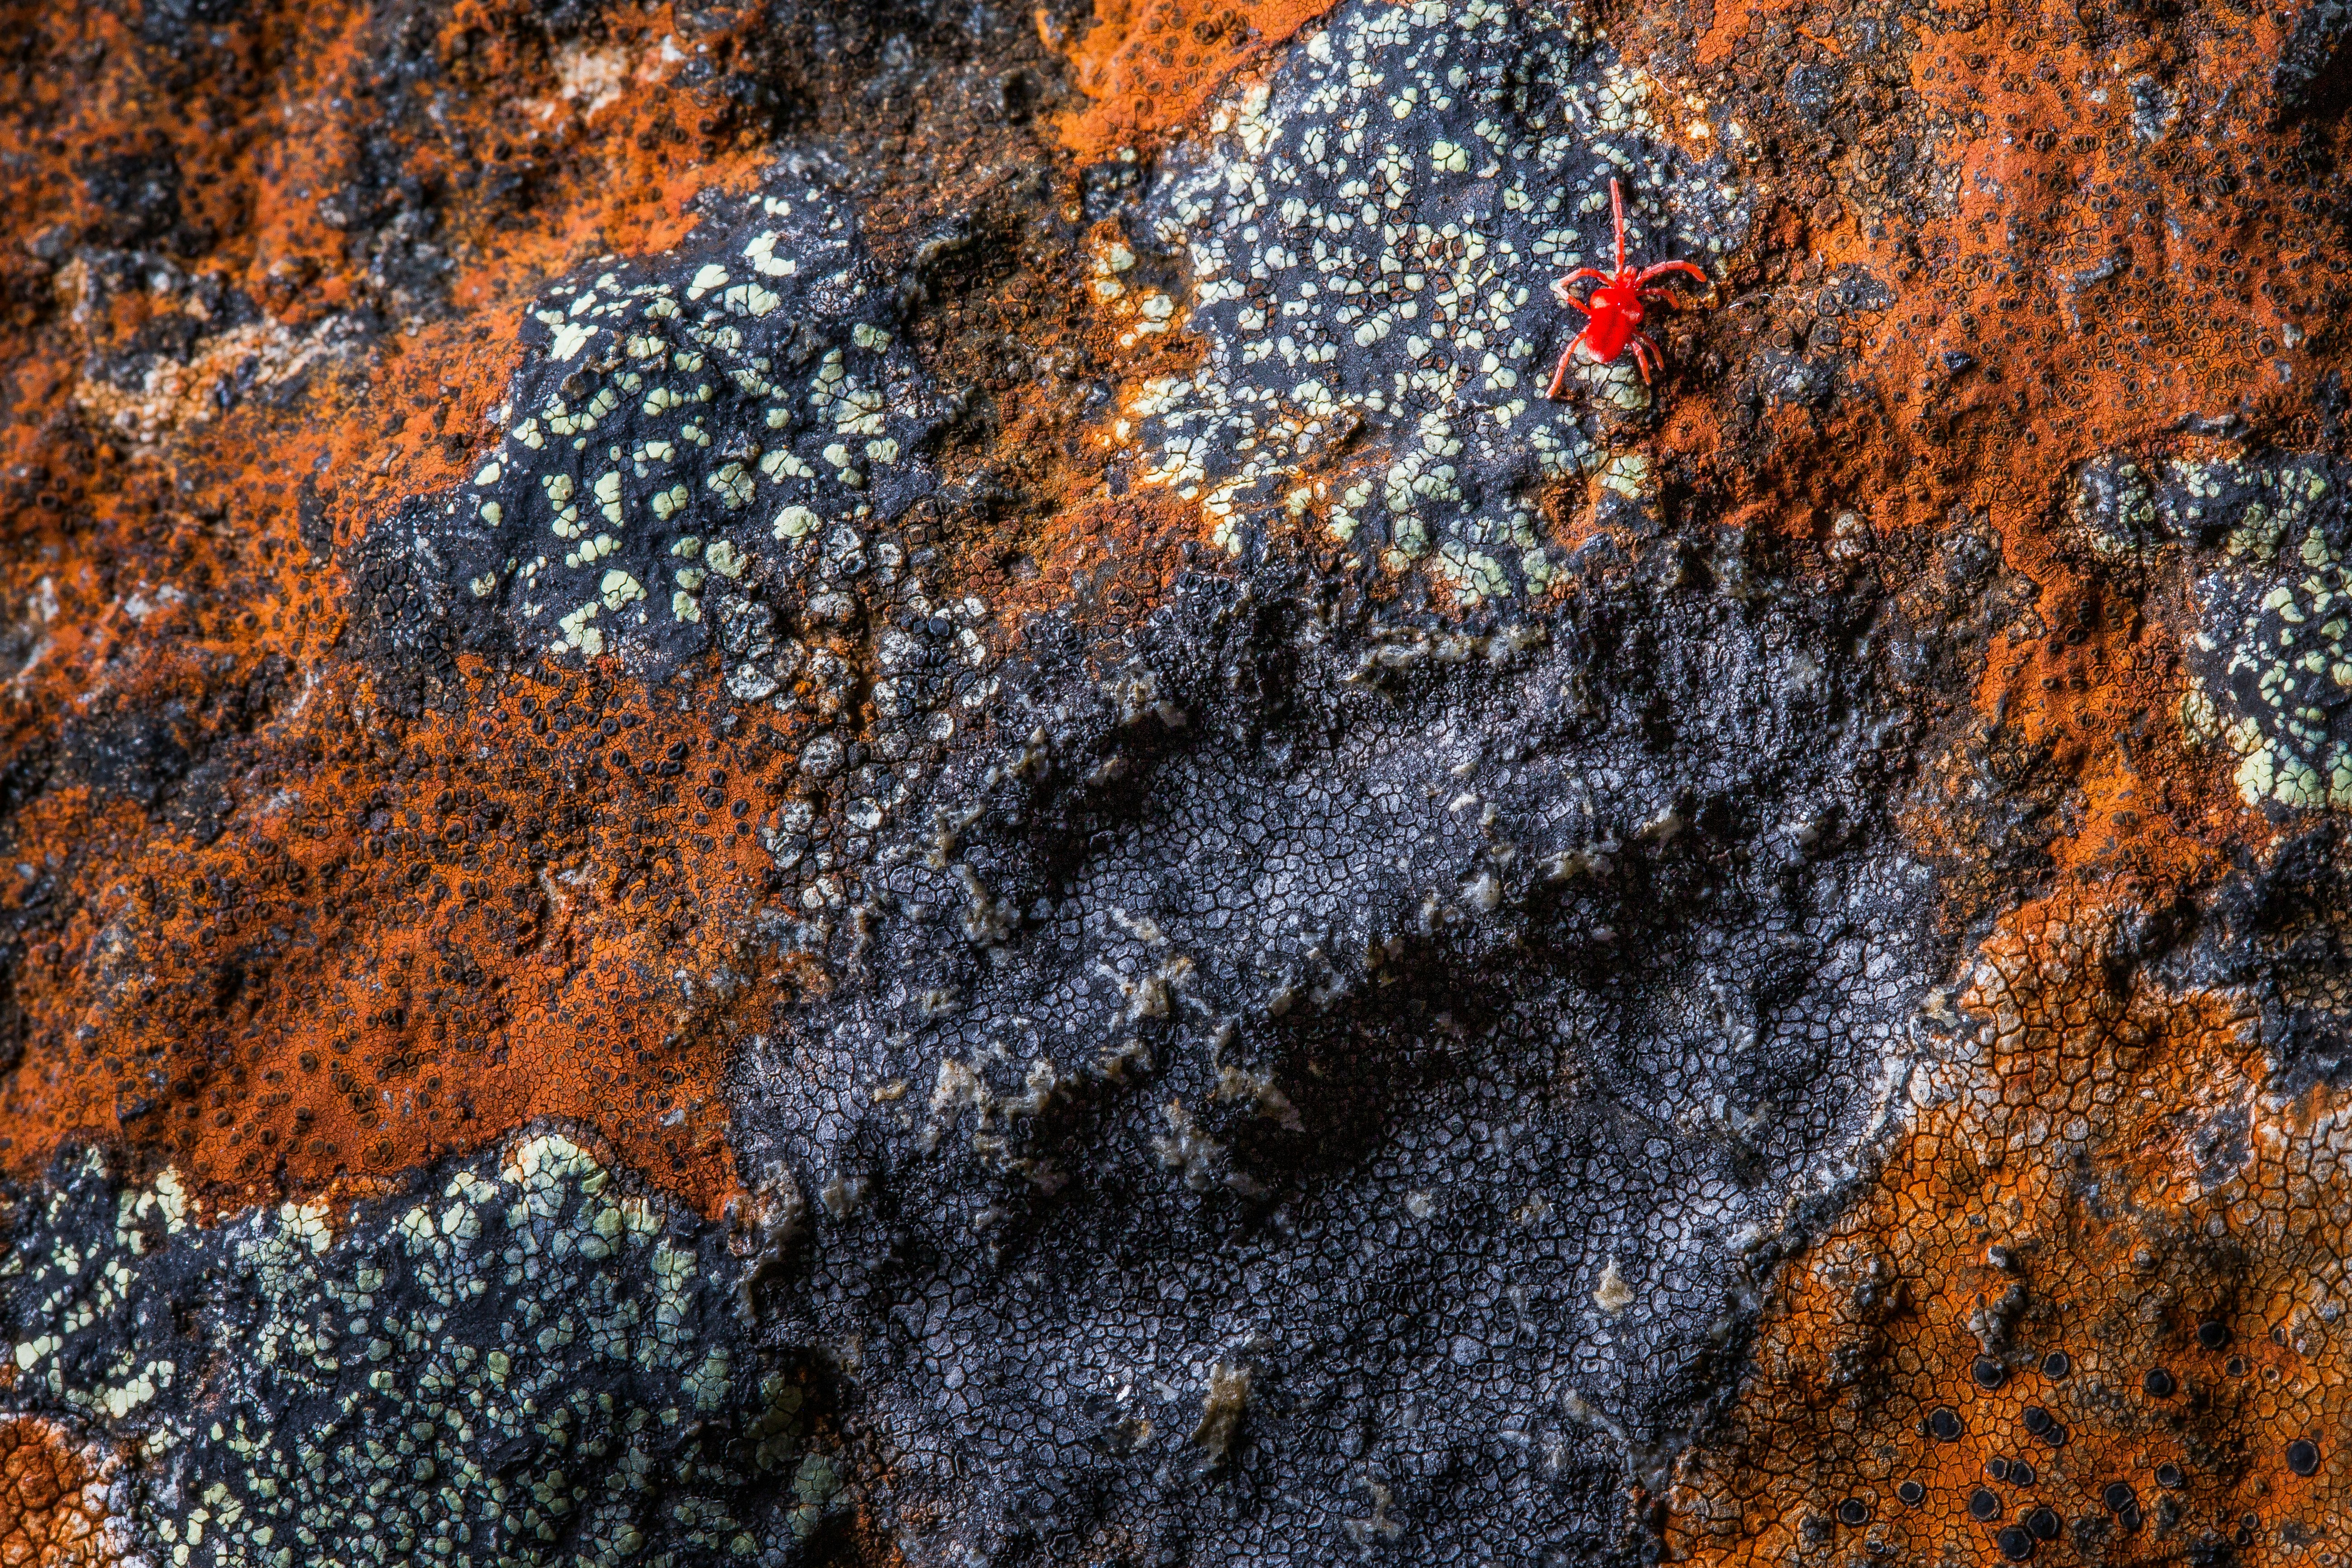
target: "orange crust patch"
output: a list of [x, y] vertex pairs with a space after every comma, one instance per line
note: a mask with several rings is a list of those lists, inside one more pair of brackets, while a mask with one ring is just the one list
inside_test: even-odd
[[0, 1419], [0, 1568], [105, 1568], [121, 1561], [106, 1536], [103, 1481], [85, 1459], [67, 1447], [53, 1426], [35, 1417]]
[[1092, 102], [1058, 119], [1056, 128], [1065, 145], [1087, 163], [1156, 146], [1196, 115], [1236, 71], [1255, 62], [1332, 8], [1337, 0], [1096, 0], [1095, 20], [1083, 37], [1070, 43], [1056, 37], [1041, 12], [1040, 26], [1048, 46], [1066, 52], [1078, 88]]
[[[2159, 458], [2221, 445], [2179, 430], [2190, 417], [2242, 419], [2252, 443], [2307, 449], [2323, 442], [2310, 389], [2347, 365], [2346, 341], [2325, 325], [2341, 309], [2343, 263], [2335, 226], [2305, 216], [2348, 147], [2344, 121], [2274, 126], [2261, 83], [2279, 48], [2284, 12], [2208, 10], [2107, 37], [2098, 17], [2053, 4], [1947, 9], [1934, 26], [1768, 0], [1730, 0], [1694, 17], [1655, 10], [1627, 18], [1621, 51], [1657, 75], [1659, 113], [1695, 152], [1730, 153], [1759, 192], [1757, 245], [1726, 262], [1722, 304], [1674, 328], [1678, 388], [1656, 437], [1663, 459], [1699, 473], [1730, 521], [1816, 534], [1837, 510], [1857, 509], [1882, 537], [1943, 530], [1958, 506], [1987, 517], [2011, 566], [2042, 588], [2038, 628], [1996, 643], [1975, 695], [1980, 720], [2043, 752], [2052, 784], [2075, 794], [2075, 826], [2051, 847], [2061, 872], [2190, 884], [2212, 867], [2211, 843], [2271, 837], [2262, 815], [2239, 806], [2221, 768], [2178, 742], [2179, 595], [2137, 592], [2133, 573], [2095, 569], [2067, 530], [2076, 465], [2107, 450]], [[1768, 348], [1834, 358], [1851, 391], [1823, 410], [1761, 404], [1744, 416], [1709, 378], [1756, 363]], [[1800, 66], [1843, 84], [1832, 114], [1864, 117], [1860, 134], [1818, 133], [1775, 110]], [[1884, 310], [1831, 310], [1827, 288], [1844, 268], [1861, 268], [1893, 296]]]
[[[710, 1213], [731, 1187], [720, 1073], [740, 1031], [803, 979], [753, 940], [770, 868], [758, 839], [792, 756], [781, 735], [723, 738], [706, 716], [590, 675], [550, 669], [511, 679], [474, 678], [470, 712], [400, 720], [342, 678], [283, 700], [288, 713], [256, 734], [216, 825], [158, 832], [136, 805], [82, 787], [46, 795], [18, 819], [22, 837], [79, 847], [67, 869], [73, 915], [21, 965], [15, 997], [36, 1047], [0, 1092], [0, 1162], [28, 1177], [68, 1138], [128, 1139], [215, 1199], [247, 1199], [397, 1170], [486, 1142], [533, 1117], [569, 1118], [597, 1129], [629, 1164]], [[19, 875], [0, 884], [0, 907], [47, 886]], [[169, 688], [140, 694], [140, 707], [171, 705]]]
[[2315, 1563], [2314, 1544], [2346, 1541], [2352, 1416], [2352, 1343], [2332, 1324], [2352, 1208], [2352, 1099], [2322, 1088], [2286, 1097], [2270, 1091], [2252, 1016], [2236, 998], [2116, 979], [2122, 909], [2040, 902], [2020, 910], [1984, 945], [1941, 1059], [1927, 1067], [1916, 1119], [1849, 1213], [1779, 1272], [1738, 1401], [1719, 1430], [1681, 1458], [1668, 1500], [1670, 1560], [1727, 1564], [1864, 1561], [1969, 1564], [2000, 1560], [1997, 1533], [2045, 1509], [2089, 1563], [2155, 1564], [2225, 1542], [2242, 1564]]

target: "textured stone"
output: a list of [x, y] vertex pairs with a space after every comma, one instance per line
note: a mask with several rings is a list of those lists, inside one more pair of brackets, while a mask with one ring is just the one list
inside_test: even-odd
[[[5, 34], [0, 516], [0, 1563], [804, 1563], [2333, 1562], [2347, 1549], [2346, 1135], [2352, 763], [2338, 9], [1705, 6], [1099, 0], [1097, 6], [152, 4], [12, 13]], [[1610, 182], [1624, 188], [1631, 260], [1695, 260], [1655, 381], [1587, 359], [1540, 395], [1579, 324], [1551, 280], [1608, 259]]]

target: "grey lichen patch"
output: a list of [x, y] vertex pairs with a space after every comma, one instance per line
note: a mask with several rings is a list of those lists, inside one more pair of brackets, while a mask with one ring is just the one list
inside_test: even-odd
[[17, 1368], [7, 1407], [63, 1414], [142, 1455], [112, 1512], [136, 1561], [280, 1568], [317, 1563], [433, 1562], [452, 1566], [796, 1560], [789, 1549], [828, 1518], [840, 1480], [813, 1446], [815, 1387], [803, 1366], [759, 1348], [735, 1311], [734, 1265], [722, 1237], [652, 1199], [624, 1192], [612, 1173], [565, 1137], [539, 1135], [495, 1158], [456, 1165], [404, 1200], [282, 1206], [211, 1230], [192, 1225], [169, 1172], [149, 1188], [117, 1189], [93, 1158], [51, 1196], [0, 1271], [0, 1306]]
[[1031, 624], [988, 718], [903, 806], [830, 951], [842, 986], [747, 1048], [732, 1135], [742, 1158], [863, 1187], [857, 1205], [812, 1204], [807, 1285], [762, 1292], [770, 1331], [791, 1342], [859, 1346], [859, 1418], [887, 1443], [900, 1494], [952, 1505], [899, 1536], [910, 1561], [1072, 1561], [1066, 1540], [1163, 1538], [1197, 1560], [1255, 1561], [1278, 1538], [1297, 1563], [1352, 1562], [1368, 1484], [1381, 1488], [1380, 1530], [1433, 1561], [1489, 1537], [1504, 1516], [1531, 1560], [1612, 1561], [1628, 1460], [1666, 1451], [1732, 1365], [1739, 1324], [1784, 1228], [1852, 1177], [1911, 1051], [1912, 1006], [1945, 970], [1931, 881], [1889, 827], [1879, 740], [1896, 710], [1847, 657], [1854, 605], [1778, 592], [1766, 561], [1737, 593], [1582, 574], [1571, 605], [1544, 617], [1477, 626], [1335, 605], [1260, 562], [1230, 579], [1187, 576], [1154, 615], [1100, 641], [1052, 616]]
[[[940, 411], [897, 331], [898, 297], [863, 248], [852, 208], [807, 165], [789, 163], [753, 198], [718, 205], [678, 249], [650, 258], [605, 260], [550, 289], [525, 317], [523, 362], [498, 414], [502, 437], [465, 486], [409, 503], [370, 532], [361, 567], [386, 636], [401, 651], [482, 646], [569, 660], [612, 655], [655, 675], [710, 645], [747, 640], [730, 627], [772, 619], [772, 600], [809, 576], [824, 555], [857, 548], [932, 485], [922, 447]], [[738, 695], [793, 680], [792, 655], [769, 637], [762, 652], [726, 649]]]
[[[1145, 206], [1146, 242], [1180, 256], [1190, 292], [1180, 321], [1206, 344], [1199, 368], [1141, 386], [1118, 426], [1146, 484], [1169, 487], [1205, 509], [1218, 541], [1237, 553], [1286, 519], [1309, 518], [1334, 540], [1402, 570], [1427, 571], [1471, 602], [1543, 591], [1559, 563], [1543, 536], [1535, 497], [1547, 478], [1600, 476], [1622, 494], [1643, 494], [1645, 474], [1608, 451], [1610, 422], [1649, 406], [1633, 362], [1582, 366], [1563, 403], [1544, 398], [1553, 360], [1582, 321], [1550, 296], [1549, 282], [1580, 266], [1611, 264], [1610, 178], [1620, 177], [1630, 194], [1629, 237], [1637, 257], [1710, 258], [1744, 235], [1748, 205], [1718, 169], [1695, 167], [1657, 136], [1644, 85], [1566, 11], [1475, 0], [1457, 5], [1354, 0], [1289, 53], [1276, 76], [1217, 113], [1205, 142], [1173, 155]], [[1121, 245], [1097, 266], [1097, 293], [1124, 292]]]
[[2176, 462], [2162, 466], [2141, 505], [2168, 537], [2202, 540], [2213, 547], [2215, 563], [2196, 583], [2199, 623], [2186, 652], [2191, 679], [2180, 713], [2191, 739], [2225, 746], [2238, 757], [2233, 777], [2242, 802], [2292, 810], [2352, 810], [2352, 575], [2346, 568], [2351, 549], [2339, 469], [2326, 458], [2281, 456], [2266, 459]]

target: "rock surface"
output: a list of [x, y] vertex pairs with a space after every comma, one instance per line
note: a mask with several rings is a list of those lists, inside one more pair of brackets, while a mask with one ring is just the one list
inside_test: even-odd
[[[0, 1563], [2336, 1563], [2348, 1548], [2352, 730], [2342, 8], [1311, 1], [722, 5], [134, 0], [7, 15], [0, 261]], [[1541, 395], [1578, 324], [1549, 281], [1609, 258], [1612, 179], [1635, 259], [1698, 261], [1656, 380], [1586, 360]]]

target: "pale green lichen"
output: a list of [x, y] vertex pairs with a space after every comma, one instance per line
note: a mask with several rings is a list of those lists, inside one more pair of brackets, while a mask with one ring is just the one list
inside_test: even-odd
[[50, 1399], [169, 1462], [175, 1485], [121, 1495], [116, 1526], [148, 1561], [271, 1568], [415, 1561], [467, 1568], [705, 1562], [753, 1541], [755, 1554], [813, 1533], [843, 1488], [833, 1462], [809, 1451], [811, 1409], [802, 1377], [767, 1366], [730, 1316], [741, 1299], [730, 1280], [712, 1278], [713, 1242], [690, 1220], [620, 1187], [608, 1169], [570, 1138], [548, 1134], [518, 1142], [495, 1166], [466, 1165], [405, 1203], [350, 1207], [289, 1204], [213, 1231], [193, 1226], [173, 1172], [143, 1188], [100, 1193], [101, 1228], [84, 1235], [71, 1205], [52, 1205], [50, 1237], [32, 1237], [5, 1284], [18, 1374], [11, 1396]]
[[[1543, 590], [1559, 567], [1538, 511], [1543, 481], [1609, 471], [1610, 504], [1649, 500], [1645, 468], [1633, 458], [1610, 463], [1602, 426], [1649, 406], [1650, 394], [1630, 353], [1605, 366], [1577, 359], [1560, 402], [1544, 397], [1554, 357], [1576, 330], [1549, 283], [1580, 264], [1609, 259], [1589, 247], [1610, 229], [1609, 175], [1623, 172], [1635, 245], [1687, 253], [1722, 241], [1705, 226], [1744, 222], [1738, 193], [1679, 169], [1665, 152], [1646, 82], [1609, 58], [1575, 14], [1538, 8], [1538, 26], [1507, 5], [1474, 3], [1349, 8], [1294, 53], [1271, 82], [1244, 83], [1211, 118], [1209, 137], [1174, 163], [1146, 208], [1152, 238], [1186, 273], [1183, 322], [1207, 349], [1196, 370], [1145, 380], [1113, 423], [1113, 437], [1134, 456], [1136, 480], [1199, 505], [1217, 544], [1238, 556], [1276, 523], [1319, 510], [1328, 538], [1402, 572], [1426, 573], [1469, 604]], [[1129, 237], [1103, 237], [1094, 263], [1096, 298], [1119, 311], [1139, 293]], [[1166, 297], [1151, 294], [1129, 339], [1167, 321]], [[1691, 226], [1670, 235], [1653, 216], [1668, 206]]]
[[2200, 584], [2204, 625], [2189, 647], [2191, 681], [2179, 712], [2184, 735], [2194, 744], [2225, 743], [2238, 756], [2232, 781], [2242, 803], [2294, 811], [2352, 810], [2352, 591], [2336, 489], [2323, 464], [2183, 463], [2166, 465], [2162, 502], [2168, 526], [2190, 538], [2197, 527], [2227, 526], [2223, 567]]

